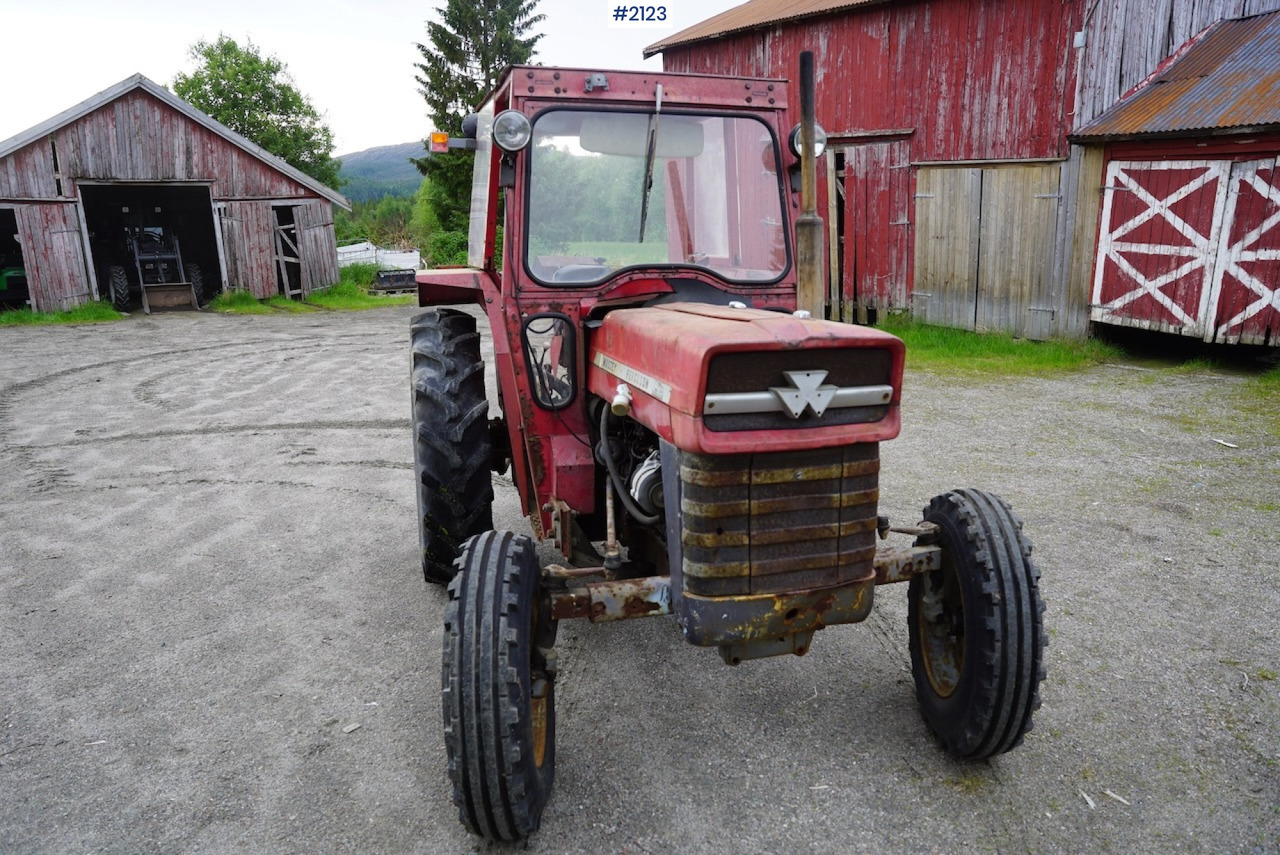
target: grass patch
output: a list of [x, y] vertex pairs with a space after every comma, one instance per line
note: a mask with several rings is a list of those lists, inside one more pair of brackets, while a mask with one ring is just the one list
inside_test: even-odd
[[918, 323], [905, 315], [889, 315], [880, 320], [878, 327], [903, 339], [907, 346], [907, 365], [960, 373], [1012, 375], [1048, 374], [1073, 371], [1123, 359], [1124, 353], [1114, 346], [1095, 340], [1059, 340], [1039, 342], [1016, 338], [1006, 333], [979, 333]]
[[107, 301], [92, 301], [67, 311], [57, 312], [36, 312], [28, 308], [11, 310], [0, 312], [0, 326], [70, 324], [117, 321], [124, 317]]
[[416, 296], [391, 297], [375, 296], [368, 292], [376, 282], [379, 267], [374, 264], [354, 264], [341, 269], [339, 283], [327, 289], [312, 292], [305, 302], [318, 307], [330, 310], [359, 310], [382, 307], [390, 305], [416, 305]]
[[1251, 378], [1244, 386], [1246, 399], [1240, 408], [1244, 413], [1262, 423], [1273, 437], [1280, 438], [1280, 367], [1275, 367]]
[[339, 283], [329, 288], [314, 291], [303, 301], [277, 296], [260, 301], [247, 291], [238, 290], [221, 294], [211, 302], [209, 308], [218, 312], [238, 314], [309, 313], [319, 310], [358, 310], [397, 305], [416, 305], [416, 296], [392, 297], [373, 296], [368, 291], [375, 284], [379, 266], [371, 264], [357, 264], [342, 268]]
[[250, 293], [243, 290], [234, 290], [217, 295], [210, 303], [208, 308], [217, 312], [235, 314], [269, 314], [273, 311], [269, 306], [265, 305]]
[[274, 310], [293, 313], [314, 313], [318, 308], [307, 303], [280, 296], [276, 296], [263, 301], [264, 305]]

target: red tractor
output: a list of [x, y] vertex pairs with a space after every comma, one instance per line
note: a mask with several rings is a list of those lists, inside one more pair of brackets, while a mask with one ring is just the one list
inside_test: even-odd
[[[933, 498], [916, 526], [892, 529], [878, 513], [879, 443], [897, 436], [905, 346], [883, 331], [815, 318], [797, 304], [814, 292], [821, 224], [813, 214], [814, 155], [823, 138], [813, 122], [812, 59], [802, 58], [802, 122], [788, 134], [786, 81], [722, 76], [511, 67], [456, 146], [475, 150], [469, 267], [418, 274], [420, 313], [412, 322], [413, 425], [423, 571], [428, 582], [448, 585], [443, 667], [444, 731], [455, 803], [467, 829], [490, 840], [515, 841], [536, 831], [554, 779], [557, 622], [673, 615], [688, 642], [717, 649], [728, 665], [768, 656], [806, 653], [818, 629], [865, 620], [879, 584], [909, 584], [909, 649], [922, 716], [943, 747], [958, 757], [980, 759], [1014, 748], [1030, 728], [1043, 676], [1043, 605], [1029, 541], [1006, 501], [980, 490], [961, 489]], [[493, 530], [491, 473], [509, 468], [535, 537]], [[475, 318], [448, 305], [479, 305], [491, 324], [500, 413], [490, 414]], [[543, 567], [534, 545], [552, 540], [561, 558]], [[881, 543], [892, 530], [915, 537], [910, 546]]]

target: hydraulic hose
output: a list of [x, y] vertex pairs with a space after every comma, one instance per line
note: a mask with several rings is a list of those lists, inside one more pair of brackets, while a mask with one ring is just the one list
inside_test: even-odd
[[606, 401], [606, 405], [601, 408], [600, 431], [601, 452], [612, 484], [626, 511], [638, 522], [644, 525], [653, 525], [659, 521], [659, 516], [645, 514], [634, 502], [619, 473], [608, 442], [608, 420], [611, 413]]

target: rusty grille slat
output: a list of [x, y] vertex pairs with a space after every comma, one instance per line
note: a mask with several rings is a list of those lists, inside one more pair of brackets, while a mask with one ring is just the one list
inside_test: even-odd
[[686, 590], [704, 597], [772, 593], [837, 585], [873, 577], [879, 466], [878, 445], [870, 443], [817, 451], [717, 456], [681, 454], [684, 575]]

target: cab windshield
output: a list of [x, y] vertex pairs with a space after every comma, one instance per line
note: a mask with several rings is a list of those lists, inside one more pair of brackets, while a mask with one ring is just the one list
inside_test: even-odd
[[597, 284], [625, 266], [676, 265], [702, 267], [735, 284], [763, 284], [777, 280], [788, 268], [788, 251], [783, 222], [777, 148], [769, 126], [752, 117], [553, 110], [540, 114], [534, 121], [530, 160], [525, 266], [536, 280], [549, 285]]

